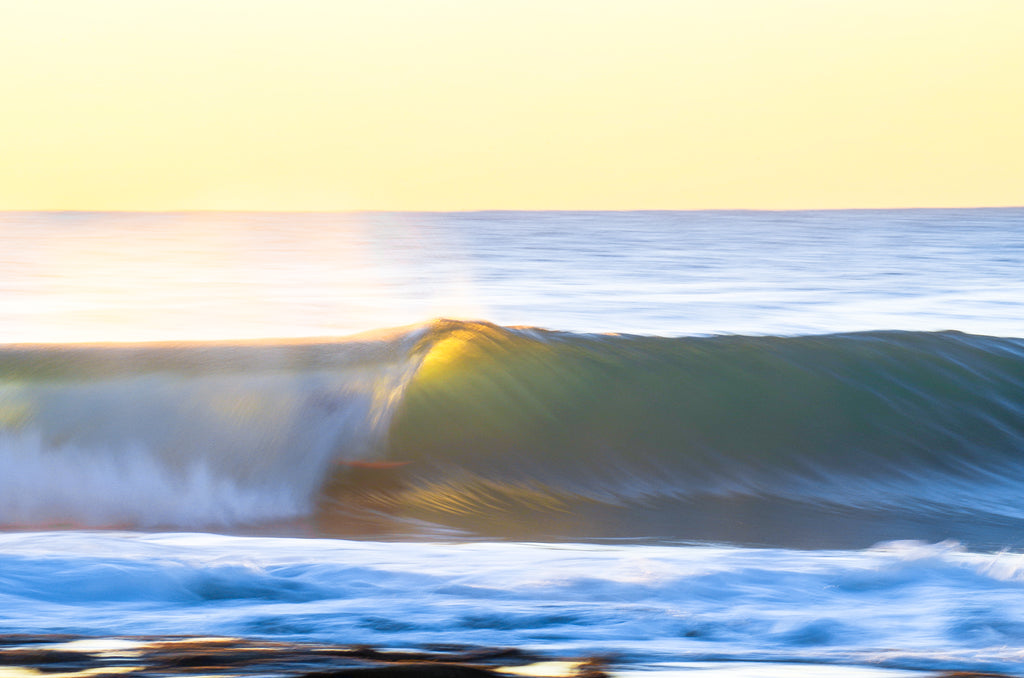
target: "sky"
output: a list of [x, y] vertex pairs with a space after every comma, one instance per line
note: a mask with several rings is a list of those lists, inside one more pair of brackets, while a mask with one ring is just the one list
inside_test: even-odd
[[1023, 205], [1024, 197], [1024, 0], [89, 0], [0, 0], [0, 210], [207, 210], [772, 209]]

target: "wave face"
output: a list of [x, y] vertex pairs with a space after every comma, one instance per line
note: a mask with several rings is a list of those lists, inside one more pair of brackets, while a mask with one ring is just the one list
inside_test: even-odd
[[875, 332], [795, 337], [654, 337], [573, 334], [457, 321], [442, 321], [380, 337], [317, 343], [5, 349], [0, 358], [0, 522], [10, 525], [244, 526], [292, 520], [317, 533], [346, 534], [361, 526], [373, 535], [408, 529], [534, 539], [669, 538], [825, 547], [865, 545], [886, 539], [960, 539], [971, 545], [1015, 546], [1024, 517], [1024, 341], [942, 332]]

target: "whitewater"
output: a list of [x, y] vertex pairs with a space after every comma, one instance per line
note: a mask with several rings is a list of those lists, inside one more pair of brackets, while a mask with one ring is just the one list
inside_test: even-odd
[[5, 213], [0, 221], [0, 634], [67, 634], [72, 637], [209, 636], [421, 650], [440, 647], [517, 647], [552, 658], [602, 656], [613, 673], [684, 671], [707, 675], [847, 675], [929, 676], [943, 670], [1024, 674], [1024, 492], [1024, 209], [799, 212], [200, 214]]

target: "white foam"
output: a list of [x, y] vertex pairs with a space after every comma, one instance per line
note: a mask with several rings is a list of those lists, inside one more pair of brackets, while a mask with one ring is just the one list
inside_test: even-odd
[[1000, 671], [1017, 675], [1024, 667], [1019, 639], [1024, 617], [1019, 605], [1021, 582], [991, 570], [1008, 555], [966, 552], [955, 544], [894, 543], [862, 551], [803, 551], [694, 546], [383, 543], [298, 539], [247, 538], [189, 534], [134, 535], [111, 532], [0, 534], [0, 632], [70, 632], [88, 635], [175, 634], [250, 636], [397, 647], [450, 643], [524, 647], [557, 655], [615, 654], [642, 662], [805, 662], [912, 669]]
[[373, 457], [412, 368], [399, 360], [393, 364], [381, 363], [307, 371], [268, 369], [203, 374], [143, 372], [82, 381], [46, 380], [4, 383], [0, 402], [0, 525], [161, 526], [196, 528], [289, 519], [309, 513], [334, 460]]
[[0, 434], [0, 465], [4, 470], [0, 478], [0, 524], [24, 526], [66, 524], [79, 526], [198, 527], [223, 526], [295, 517], [309, 512], [312, 503], [309, 488], [284, 482], [276, 483], [248, 484], [219, 472], [203, 459], [193, 459], [180, 468], [171, 468], [151, 450], [136, 444], [117, 450], [79, 446], [70, 444], [54, 448], [43, 443], [38, 432]]

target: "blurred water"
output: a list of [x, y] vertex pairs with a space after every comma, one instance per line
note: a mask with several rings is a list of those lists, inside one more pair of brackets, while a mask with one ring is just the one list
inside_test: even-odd
[[[627, 212], [271, 214], [0, 213], [0, 344], [325, 336], [419, 323], [443, 315], [571, 331], [682, 335], [727, 333], [792, 335], [875, 329], [944, 330], [1024, 338], [1024, 208], [1009, 209], [794, 212]], [[1024, 672], [1021, 555], [1005, 551], [970, 553], [955, 544], [898, 543], [856, 551], [759, 549], [626, 539], [606, 544], [426, 543], [409, 536], [393, 543], [80, 531], [0, 534], [0, 633], [61, 632], [80, 634], [227, 634], [412, 648], [438, 643], [522, 645], [540, 652], [617, 652], [619, 668], [675, 661], [714, 676], [723, 662], [783, 662], [936, 670]], [[177, 377], [154, 370], [131, 378], [116, 372], [100, 385], [38, 374], [37, 395], [56, 398], [51, 429], [71, 428], [101, 442], [143, 419], [170, 427], [158, 444], [203, 446], [190, 406], [213, 420], [199, 388], [171, 389]], [[122, 484], [118, 473], [136, 474], [178, 501], [194, 501], [126, 447], [101, 469], [61, 437], [44, 450], [26, 427], [25, 389], [15, 365], [3, 388], [4, 454], [33, 472], [4, 475], [5, 498], [34, 497], [44, 476], [78, 494], [89, 477], [100, 488]], [[227, 400], [239, 449], [259, 448], [259, 426], [289, 407], [256, 397], [259, 384], [246, 375]], [[104, 496], [110, 515], [122, 515], [125, 502], [152, 509], [154, 489]], [[339, 397], [360, 399], [347, 385], [331, 398], [299, 399], [317, 412], [333, 412]], [[107, 406], [93, 392], [127, 394], [130, 406]], [[81, 462], [54, 473], [54, 448]], [[61, 400], [82, 391], [89, 408]], [[296, 446], [314, 447], [303, 428]]]
[[772, 661], [941, 670], [1024, 671], [1024, 650], [1019, 645], [1024, 616], [1019, 604], [1024, 568], [1020, 554], [968, 554], [951, 544], [894, 543], [858, 552], [763, 550], [710, 546], [467, 544], [382, 543], [180, 535], [52, 533], [0, 535], [0, 632], [56, 632], [79, 634], [212, 634], [396, 647], [424, 647], [441, 644], [521, 647], [554, 655], [610, 654], [621, 667], [673, 661]]

